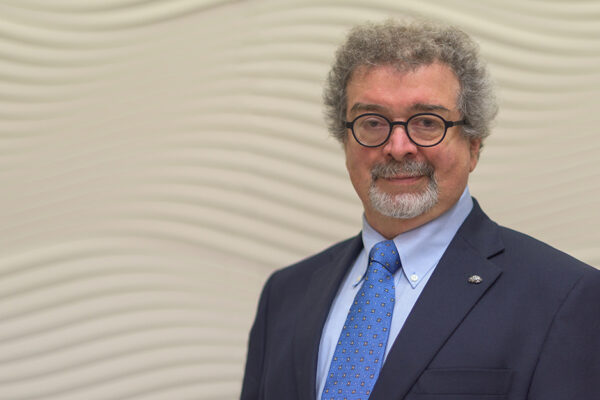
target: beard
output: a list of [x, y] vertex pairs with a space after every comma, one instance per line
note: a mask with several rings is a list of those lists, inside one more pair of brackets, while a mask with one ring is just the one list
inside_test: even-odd
[[[372, 181], [369, 190], [369, 197], [372, 207], [377, 211], [385, 216], [401, 219], [408, 219], [416, 217], [427, 212], [437, 204], [439, 192], [437, 183], [435, 179], [433, 166], [429, 163], [410, 160], [394, 161], [383, 164], [377, 164], [371, 169]], [[424, 176], [428, 177], [428, 183], [426, 188], [422, 192], [408, 193], [392, 194], [381, 191], [376, 184], [377, 178], [390, 178], [398, 175], [409, 176]]]

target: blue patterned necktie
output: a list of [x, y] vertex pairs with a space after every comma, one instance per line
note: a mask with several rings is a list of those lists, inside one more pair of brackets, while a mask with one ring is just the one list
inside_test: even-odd
[[322, 395], [321, 400], [367, 400], [378, 377], [381, 368], [388, 339], [395, 298], [395, 287], [393, 281], [393, 275], [401, 266], [398, 253], [393, 241], [388, 240], [377, 243], [371, 250], [369, 256], [369, 263], [363, 284], [356, 296], [350, 309], [335, 350]]

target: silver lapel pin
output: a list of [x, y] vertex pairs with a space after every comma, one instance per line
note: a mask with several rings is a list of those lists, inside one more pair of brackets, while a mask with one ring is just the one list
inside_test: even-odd
[[483, 281], [481, 277], [477, 275], [474, 275], [468, 278], [468, 282], [471, 284], [479, 284]]

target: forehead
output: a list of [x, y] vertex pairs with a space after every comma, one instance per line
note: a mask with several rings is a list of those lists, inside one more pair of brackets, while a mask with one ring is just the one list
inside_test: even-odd
[[447, 64], [437, 62], [431, 64], [419, 66], [413, 69], [400, 69], [392, 65], [372, 66], [362, 66], [355, 69], [351, 76], [347, 86], [347, 112], [351, 112], [359, 106], [366, 105], [373, 108], [388, 109], [392, 112], [398, 113], [422, 107], [426, 107], [455, 110], [460, 87], [457, 77]]

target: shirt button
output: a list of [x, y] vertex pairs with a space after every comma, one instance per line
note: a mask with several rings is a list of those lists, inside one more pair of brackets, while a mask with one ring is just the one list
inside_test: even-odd
[[418, 281], [419, 277], [417, 276], [419, 275], [413, 274], [410, 276], [410, 280], [413, 282], [414, 282]]

